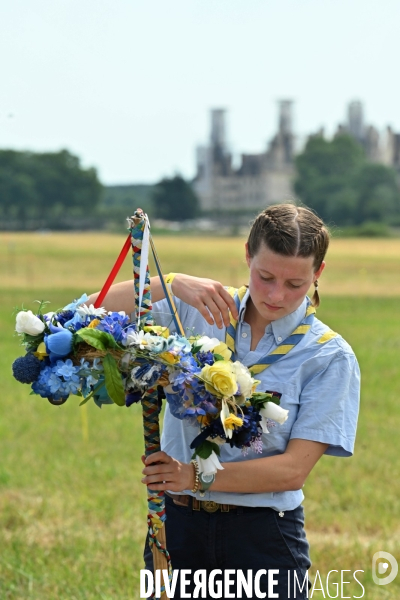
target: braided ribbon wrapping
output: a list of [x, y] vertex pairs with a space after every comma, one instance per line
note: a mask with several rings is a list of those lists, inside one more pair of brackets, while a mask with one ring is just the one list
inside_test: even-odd
[[[150, 279], [148, 263], [148, 246], [149, 240], [148, 223], [146, 215], [138, 208], [131, 220], [133, 227], [130, 228], [133, 257], [133, 265], [135, 296], [136, 320], [138, 325], [146, 326], [155, 324], [151, 313], [152, 307], [150, 285]], [[147, 237], [144, 243], [144, 233], [146, 229]], [[145, 256], [142, 264], [142, 248]]]
[[[135, 293], [136, 321], [138, 326], [149, 326], [153, 325], [149, 270], [148, 265], [148, 247], [149, 237], [147, 216], [138, 208], [130, 221], [131, 241], [132, 245]], [[169, 580], [172, 581], [172, 568], [170, 556], [166, 548], [165, 523], [166, 517], [164, 492], [148, 489], [148, 514], [147, 519], [149, 539], [153, 554], [154, 570], [168, 570]], [[142, 408], [145, 448], [145, 455], [148, 456], [160, 450], [160, 434], [159, 419], [162, 403], [158, 396], [157, 389], [153, 388], [142, 399]], [[161, 587], [161, 599], [166, 598], [165, 586]]]

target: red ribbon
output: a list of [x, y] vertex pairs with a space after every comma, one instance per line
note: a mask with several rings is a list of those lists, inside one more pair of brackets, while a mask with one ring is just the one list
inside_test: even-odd
[[131, 246], [131, 233], [129, 233], [125, 243], [110, 273], [94, 304], [94, 308], [99, 308], [103, 301], [120, 269], [128, 253]]

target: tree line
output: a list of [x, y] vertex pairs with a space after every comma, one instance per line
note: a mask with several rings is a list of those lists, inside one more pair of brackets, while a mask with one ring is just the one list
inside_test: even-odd
[[313, 209], [327, 222], [343, 226], [356, 225], [370, 222], [400, 225], [400, 197], [399, 176], [394, 169], [378, 164], [368, 162], [362, 146], [350, 136], [341, 134], [330, 141], [317, 137], [310, 138], [303, 152], [296, 159], [297, 175], [294, 186], [295, 192], [303, 203]]
[[44, 227], [64, 228], [63, 224], [74, 218], [90, 218], [100, 202], [102, 191], [102, 186], [98, 179], [96, 170], [92, 168], [86, 169], [82, 168], [79, 158], [64, 150], [53, 153], [44, 153], [22, 152], [11, 150], [0, 150], [0, 219], [3, 223], [3, 228], [7, 228], [7, 224], [16, 223], [20, 229]]
[[[108, 227], [112, 221], [118, 221], [118, 227], [131, 209], [142, 205], [151, 217], [175, 221], [191, 219], [201, 216], [200, 203], [190, 183], [178, 175], [163, 179], [154, 185], [102, 187], [94, 168], [83, 169], [78, 158], [66, 150], [53, 153], [20, 152], [12, 150], [0, 150], [0, 228], [33, 229], [48, 227], [53, 229]], [[339, 135], [330, 141], [318, 136], [310, 138], [303, 151], [296, 159], [296, 178], [294, 182], [294, 191], [299, 200], [314, 210], [328, 223], [343, 226], [353, 226], [372, 222], [400, 226], [400, 198], [399, 175], [395, 170], [383, 165], [368, 162], [364, 151], [360, 144], [348, 135]]]

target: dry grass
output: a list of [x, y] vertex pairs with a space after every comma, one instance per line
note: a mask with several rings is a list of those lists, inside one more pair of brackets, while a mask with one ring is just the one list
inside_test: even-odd
[[[77, 288], [89, 293], [100, 288], [114, 263], [124, 241], [124, 235], [64, 233], [50, 234], [30, 233], [2, 233], [0, 237], [0, 260], [1, 288], [6, 289], [24, 289], [39, 290], [50, 286], [54, 289]], [[327, 258], [327, 267], [320, 282], [322, 295], [388, 297], [400, 296], [400, 239], [367, 240], [363, 239], [333, 239]], [[164, 272], [188, 272], [194, 275], [210, 277], [235, 286], [247, 281], [247, 266], [244, 259], [244, 238], [160, 237], [155, 239]], [[119, 281], [132, 278], [131, 260], [127, 259], [118, 278]]]

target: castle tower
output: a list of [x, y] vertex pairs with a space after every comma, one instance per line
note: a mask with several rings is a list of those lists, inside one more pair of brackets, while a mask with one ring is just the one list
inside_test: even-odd
[[281, 100], [277, 102], [279, 107], [278, 130], [276, 135], [270, 143], [269, 158], [268, 160], [273, 167], [280, 168], [293, 163], [294, 149], [294, 141], [292, 117], [292, 110], [293, 100]]
[[348, 106], [348, 115], [347, 130], [353, 137], [359, 141], [362, 141], [364, 137], [364, 123], [363, 106], [360, 101], [351, 101]]
[[225, 117], [226, 109], [211, 109], [211, 146], [220, 148], [222, 150], [226, 150], [226, 126]]
[[286, 135], [292, 135], [293, 131], [292, 122], [292, 110], [293, 100], [279, 100], [279, 133]]
[[225, 118], [226, 114], [226, 109], [211, 109], [211, 142], [210, 146], [211, 152], [211, 167], [214, 174], [227, 176], [226, 175], [231, 172], [231, 160], [232, 158], [227, 148], [226, 133], [226, 122]]

